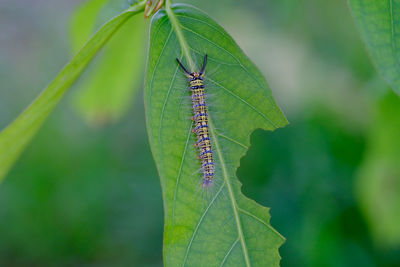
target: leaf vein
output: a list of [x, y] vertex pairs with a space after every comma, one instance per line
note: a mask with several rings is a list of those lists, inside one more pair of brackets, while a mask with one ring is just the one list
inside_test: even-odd
[[221, 153], [221, 149], [219, 146], [218, 138], [216, 137], [215, 130], [211, 117], [210, 115], [209, 118], [209, 125], [210, 133], [213, 138], [215, 146], [221, 166], [225, 183], [226, 183], [229, 194], [234, 215], [238, 232], [239, 237], [241, 242], [242, 249], [244, 256], [246, 264], [246, 266], [250, 267], [251, 266], [247, 249], [246, 242], [244, 236], [240, 219], [238, 212], [238, 207], [235, 198], [232, 186], [230, 182], [229, 177], [224, 160], [223, 156]]
[[248, 146], [247, 146], [243, 144], [238, 141], [234, 140], [234, 139], [227, 136], [218, 132], [216, 132], [216, 134], [236, 144], [241, 146], [242, 147], [246, 149], [248, 149]]
[[243, 65], [239, 59], [229, 51], [223, 47], [212, 41], [200, 34], [192, 30], [191, 29], [184, 26], [180, 26], [187, 31], [192, 33], [203, 39], [217, 47], [228, 54], [233, 57], [246, 72], [248, 72], [246, 68]]
[[203, 20], [199, 20], [199, 19], [187, 16], [181, 15], [175, 15], [178, 17], [182, 17], [197, 21], [201, 23], [209, 26], [215, 30], [220, 33], [232, 43], [234, 43], [234, 41], [228, 36], [223, 32], [219, 30], [219, 29], [212, 25], [208, 23]]
[[159, 133], [160, 133], [159, 138], [159, 142], [161, 145], [161, 132], [162, 130], [164, 117], [165, 109], [167, 103], [171, 92], [172, 86], [176, 78], [177, 73], [178, 69], [178, 64], [175, 69], [175, 71], [170, 83], [170, 85], [168, 89], [167, 95], [163, 104], [163, 106], [161, 112], [160, 118]]
[[[150, 82], [150, 87], [149, 85], [150, 91], [150, 95], [149, 99], [152, 99], [152, 93], [153, 83], [156, 71], [161, 58], [164, 52], [168, 42], [172, 34], [173, 28], [172, 30], [172, 26], [171, 29], [169, 33], [167, 38], [164, 43], [161, 51], [158, 57], [152, 74]], [[167, 19], [166, 21], [168, 21]], [[160, 27], [161, 29], [161, 26]]]
[[390, 11], [391, 29], [391, 42], [392, 50], [394, 58], [395, 63], [398, 69], [400, 66], [397, 55], [397, 50], [395, 36], [395, 26], [393, 12], [393, 1], [391, 0], [389, 0]]
[[219, 83], [210, 78], [207, 78], [216, 85], [220, 87], [225, 90], [233, 96], [248, 106], [260, 115], [266, 120], [267, 120], [269, 124], [276, 128], [278, 127], [277, 125], [273, 123], [271, 119], [268, 118], [265, 114], [260, 111], [255, 107], [239, 96]]
[[247, 215], [258, 221], [266, 226], [271, 230], [282, 238], [284, 239], [285, 238], [270, 225], [268, 224], [263, 220], [257, 216], [247, 211], [240, 208], [239, 207], [239, 211], [242, 212], [242, 213]]
[[186, 250], [186, 252], [182, 266], [182, 267], [185, 266], [189, 252], [195, 236], [205, 216], [208, 212], [210, 208], [222, 190], [225, 185], [225, 181], [221, 186], [216, 194], [208, 206], [203, 213], [193, 233], [190, 241]]
[[188, 132], [184, 150], [182, 155], [182, 159], [180, 163], [179, 169], [176, 181], [174, 192], [172, 210], [172, 224], [174, 225], [175, 210], [177, 191], [178, 191], [178, 187], [180, 180], [182, 172], [184, 160], [185, 160], [187, 149], [189, 142], [190, 138], [191, 130], [192, 127], [189, 127], [189, 131]]
[[239, 236], [233, 243], [229, 250], [228, 251], [220, 265], [220, 267], [222, 267], [226, 261], [231, 252], [234, 248], [238, 242], [239, 240]]
[[[214, 42], [210, 40], [204, 36], [184, 26], [180, 26], [187, 31], [192, 33], [205, 40], [210, 43], [229, 54], [231, 56], [237, 61], [242, 68], [261, 88], [263, 87], [260, 83], [258, 79], [255, 78], [252, 74], [242, 63], [238, 58], [226, 49], [222, 47]], [[266, 96], [274, 108], [274, 104], [272, 100], [270, 95]]]
[[[208, 61], [213, 61], [219, 64], [229, 66], [237, 66], [239, 65], [240, 67], [240, 64], [234, 63], [230, 63], [218, 60], [214, 58], [208, 58]], [[203, 56], [205, 54], [201, 52], [191, 47], [190, 46], [190, 50], [191, 50], [198, 54]]]

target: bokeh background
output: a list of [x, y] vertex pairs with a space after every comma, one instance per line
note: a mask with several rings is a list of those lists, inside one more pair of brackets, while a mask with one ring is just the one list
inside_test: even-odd
[[[287, 240], [280, 250], [283, 266], [400, 266], [400, 143], [398, 134], [400, 127], [400, 101], [382, 80], [370, 62], [354, 23], [346, 1], [294, 0], [219, 0], [187, 1], [206, 11], [228, 31], [265, 75], [279, 104], [290, 122], [288, 127], [271, 132], [257, 130], [251, 137], [251, 148], [242, 161], [238, 173], [245, 194], [271, 209], [271, 223]], [[0, 266], [162, 266], [162, 243], [163, 215], [160, 185], [146, 135], [142, 92], [131, 99], [128, 111], [118, 120], [88, 123], [72, 104], [84, 77], [69, 92], [43, 127], [0, 187]], [[82, 0], [0, 0], [0, 129], [4, 127], [23, 110], [54, 77], [72, 55], [68, 33], [70, 16]], [[143, 74], [133, 86], [142, 87]], [[121, 9], [128, 4], [123, 1], [116, 7]]]

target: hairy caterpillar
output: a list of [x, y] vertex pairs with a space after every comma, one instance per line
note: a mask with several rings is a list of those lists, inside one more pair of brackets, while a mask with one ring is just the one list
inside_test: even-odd
[[208, 128], [208, 121], [207, 106], [205, 97], [204, 82], [204, 73], [207, 61], [207, 55], [205, 55], [202, 68], [201, 68], [200, 72], [189, 72], [178, 59], [176, 59], [179, 65], [182, 69], [189, 80], [190, 88], [192, 95], [193, 109], [194, 115], [191, 120], [195, 121], [195, 126], [191, 131], [197, 135], [197, 141], [194, 145], [199, 148], [199, 154], [198, 158], [201, 159], [202, 163], [203, 178], [202, 185], [205, 188], [213, 185], [214, 170], [213, 151], [212, 153], [211, 141]]

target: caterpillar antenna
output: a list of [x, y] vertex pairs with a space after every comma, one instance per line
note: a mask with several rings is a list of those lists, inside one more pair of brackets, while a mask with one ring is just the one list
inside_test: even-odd
[[191, 74], [183, 65], [179, 60], [177, 57], [176, 60], [177, 61], [179, 65], [183, 70], [186, 74], [191, 75]]
[[200, 73], [203, 74], [204, 73], [207, 62], [207, 55], [206, 53], [203, 61], [203, 63]]

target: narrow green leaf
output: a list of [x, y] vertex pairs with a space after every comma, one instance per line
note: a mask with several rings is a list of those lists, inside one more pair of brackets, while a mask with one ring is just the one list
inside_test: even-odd
[[400, 0], [348, 0], [359, 30], [374, 63], [376, 67], [386, 81], [398, 95], [400, 92], [400, 36]]
[[0, 182], [37, 131], [41, 126], [44, 121], [62, 97], [65, 92], [69, 87], [79, 76], [83, 70], [100, 49], [109, 39], [120, 26], [135, 14], [143, 10], [145, 1], [129, 8], [103, 25], [65, 67], [43, 92], [37, 97], [29, 107], [18, 116], [16, 120], [12, 122], [9, 126], [0, 133]]
[[[83, 77], [83, 81], [79, 85], [74, 98], [74, 106], [83, 117], [91, 124], [102, 124], [114, 121], [120, 118], [132, 104], [137, 93], [138, 89], [142, 87], [142, 80], [144, 61], [144, 49], [145, 41], [144, 20], [140, 16], [132, 19], [121, 28], [105, 46], [95, 63]], [[71, 31], [73, 43], [80, 43], [82, 39], [86, 40], [89, 36], [83, 37], [83, 34], [91, 34], [84, 29], [90, 26], [94, 27], [97, 16], [92, 16], [93, 10], [86, 7], [94, 5], [94, 10], [98, 11], [100, 7], [104, 6], [105, 0], [91, 0], [78, 10], [73, 20]], [[87, 14], [86, 18], [83, 14]]]
[[[269, 225], [269, 209], [245, 197], [241, 192], [241, 186], [236, 174], [240, 159], [246, 152], [250, 144], [250, 134], [257, 128], [272, 130], [288, 124], [273, 98], [266, 82], [262, 75], [223, 28], [198, 9], [185, 5], [175, 5], [172, 10], [158, 12], [152, 19], [145, 98], [148, 132], [152, 149], [159, 172], [162, 186], [165, 212], [164, 261], [166, 266], [278, 266], [280, 259], [278, 249], [285, 239]], [[176, 57], [180, 58], [189, 69], [198, 70], [205, 53], [209, 55], [205, 78], [209, 109], [209, 127], [215, 159], [216, 170], [214, 187], [204, 191], [201, 187], [200, 161], [197, 159], [198, 151], [193, 145], [196, 139], [192, 131], [190, 95], [187, 80], [175, 61]]]
[[368, 139], [368, 146], [365, 159], [357, 180], [356, 187], [362, 209], [371, 228], [374, 238], [380, 245], [395, 248], [400, 245], [400, 229], [399, 225], [400, 217], [400, 141], [399, 137], [400, 121], [400, 101], [397, 96], [391, 93], [382, 100], [377, 107], [376, 113]]

